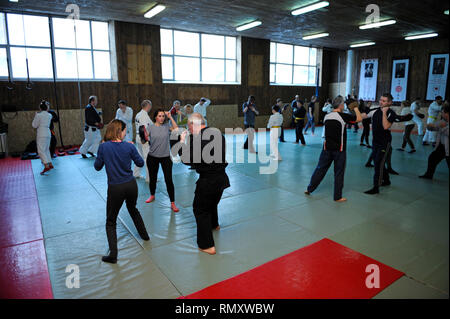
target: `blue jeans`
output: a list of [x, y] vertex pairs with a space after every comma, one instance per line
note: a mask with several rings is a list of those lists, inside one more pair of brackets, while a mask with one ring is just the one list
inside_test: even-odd
[[310, 183], [307, 188], [308, 192], [312, 193], [319, 185], [325, 176], [333, 161], [334, 163], [334, 201], [338, 200], [342, 198], [342, 191], [344, 183], [344, 178], [346, 162], [346, 152], [322, 150], [319, 160], [319, 162], [311, 178]]
[[306, 133], [309, 127], [311, 127], [312, 132], [314, 135], [315, 129], [314, 116], [310, 116], [308, 112], [307, 117], [308, 121], [305, 127], [304, 132]]

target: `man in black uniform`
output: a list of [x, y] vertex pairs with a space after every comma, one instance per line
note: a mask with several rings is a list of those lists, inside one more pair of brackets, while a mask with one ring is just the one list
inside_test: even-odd
[[391, 184], [389, 177], [389, 172], [385, 166], [386, 160], [392, 150], [391, 146], [392, 136], [390, 131], [391, 125], [395, 122], [397, 115], [390, 107], [392, 104], [393, 96], [389, 93], [384, 93], [380, 98], [379, 103], [380, 107], [372, 110], [367, 114], [362, 114], [362, 118], [372, 118], [372, 124], [373, 137], [372, 148], [372, 157], [374, 161], [375, 168], [375, 172], [373, 180], [373, 188], [365, 192], [367, 194], [379, 194], [379, 186], [387, 186]]
[[101, 119], [99, 114], [95, 108], [97, 106], [98, 100], [96, 96], [91, 96], [85, 109], [85, 127], [84, 131], [85, 139], [79, 150], [83, 158], [87, 158], [86, 154], [88, 153], [92, 156], [97, 153], [98, 148], [101, 141], [101, 135], [100, 130], [103, 126]]
[[225, 171], [227, 164], [225, 158], [226, 152], [225, 148], [226, 144], [225, 138], [218, 129], [206, 127], [205, 120], [200, 113], [192, 113], [188, 119], [188, 126], [190, 134], [187, 138], [187, 131], [183, 132], [180, 138], [180, 149], [178, 153], [181, 157], [183, 163], [190, 166], [199, 174], [199, 178], [196, 183], [195, 195], [193, 203], [193, 211], [196, 219], [197, 227], [197, 243], [200, 251], [205, 252], [213, 256], [216, 252], [212, 231], [221, 229], [218, 222], [218, 206], [224, 190], [230, 186], [229, 179]]
[[334, 161], [334, 173], [335, 177], [334, 190], [334, 200], [338, 202], [343, 202], [347, 199], [342, 197], [342, 191], [344, 183], [344, 177], [346, 162], [346, 145], [347, 135], [346, 124], [353, 124], [361, 121], [362, 118], [356, 103], [349, 106], [349, 110], [354, 109], [356, 115], [343, 113], [344, 107], [344, 97], [338, 96], [332, 101], [333, 111], [327, 114], [324, 119], [325, 139], [320, 157], [319, 162], [311, 178], [310, 184], [304, 194], [310, 195], [319, 185], [325, 176], [330, 166]]
[[305, 108], [303, 107], [303, 103], [301, 100], [297, 100], [299, 101], [296, 101], [296, 105], [293, 109], [293, 117], [295, 125], [296, 139], [296, 140], [295, 144], [299, 144], [299, 139], [304, 147], [306, 144], [303, 134], [304, 120], [305, 120], [306, 112]]
[[56, 113], [55, 111], [49, 109], [48, 112], [52, 115], [52, 119], [50, 125], [51, 136], [50, 149], [50, 153], [52, 158], [55, 158], [56, 156], [55, 152], [57, 143], [56, 135], [54, 129], [54, 123], [55, 123], [59, 122], [59, 118]]

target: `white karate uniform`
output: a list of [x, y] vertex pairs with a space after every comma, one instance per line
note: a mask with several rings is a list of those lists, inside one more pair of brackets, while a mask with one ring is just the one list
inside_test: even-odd
[[37, 128], [37, 134], [36, 141], [38, 154], [40, 158], [42, 163], [45, 164], [51, 163], [51, 155], [49, 150], [51, 138], [50, 125], [52, 116], [49, 112], [45, 111], [37, 112], [32, 123], [33, 128]]
[[274, 158], [274, 160], [282, 160], [281, 156], [278, 149], [278, 140], [281, 134], [281, 128], [283, 121], [283, 117], [280, 113], [276, 113], [271, 115], [268, 122], [267, 127], [270, 131], [270, 148], [271, 152], [270, 156]]
[[[135, 118], [136, 138], [136, 144], [137, 150], [139, 154], [144, 160], [144, 166], [142, 167], [145, 173], [147, 184], [149, 181], [149, 176], [146, 164], [146, 162], [149, 150], [149, 143], [142, 144], [141, 139], [139, 135], [139, 127], [144, 125], [147, 131], [149, 131], [148, 127], [153, 124], [148, 114], [145, 110], [141, 110], [141, 111], [137, 113]], [[141, 177], [141, 168], [135, 165], [133, 175], [138, 178]]]
[[121, 120], [126, 123], [127, 128], [127, 132], [124, 141], [129, 142], [131, 142], [133, 138], [132, 127], [133, 115], [133, 111], [131, 107], [127, 106], [126, 109], [125, 114], [119, 107], [117, 110], [115, 119], [117, 119]]
[[[439, 115], [441, 111], [441, 106], [436, 103], [438, 102], [434, 101], [435, 102], [431, 103], [428, 109], [428, 115], [427, 124], [434, 124], [438, 119]], [[436, 137], [437, 133], [436, 131], [432, 131], [426, 130], [426, 132], [423, 139], [423, 142], [434, 143], [436, 142]]]
[[411, 112], [413, 115], [413, 120], [416, 125], [417, 125], [418, 129], [418, 135], [423, 135], [423, 123], [422, 119], [415, 114], [415, 110], [419, 111], [420, 110], [420, 106], [418, 103], [414, 102], [411, 105], [410, 110], [411, 108]]
[[205, 100], [207, 101], [202, 104], [204, 105], [200, 105], [200, 103], [197, 103], [194, 107], [194, 112], [196, 113], [200, 113], [205, 119], [205, 126], [207, 126], [206, 114], [207, 114], [206, 110], [209, 105], [210, 105], [211, 101], [208, 99]]

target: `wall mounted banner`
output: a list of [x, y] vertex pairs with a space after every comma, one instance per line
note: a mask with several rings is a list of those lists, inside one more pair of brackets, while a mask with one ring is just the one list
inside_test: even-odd
[[376, 99], [377, 78], [378, 68], [378, 59], [363, 59], [361, 63], [360, 77], [359, 90], [359, 98], [368, 101], [375, 101]]
[[406, 100], [407, 86], [408, 81], [409, 63], [409, 59], [394, 59], [392, 69], [391, 89], [391, 93], [394, 102], [400, 102]]
[[435, 97], [439, 95], [445, 99], [446, 88], [448, 72], [449, 60], [449, 54], [448, 53], [444, 54], [431, 54], [430, 59], [428, 77], [427, 89], [426, 100], [435, 100]]

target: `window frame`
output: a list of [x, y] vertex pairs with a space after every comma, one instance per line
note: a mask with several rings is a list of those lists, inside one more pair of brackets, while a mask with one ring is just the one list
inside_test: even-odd
[[[102, 22], [107, 23], [109, 29], [110, 21], [79, 19], [80, 20], [89, 22], [89, 28], [91, 49], [72, 48], [56, 47], [54, 42], [55, 42], [53, 30], [53, 18], [67, 18], [66, 16], [56, 15], [48, 15], [36, 13], [31, 14], [8, 11], [5, 10], [0, 12], [5, 18], [5, 28], [7, 44], [0, 44], [0, 48], [6, 48], [7, 56], [8, 76], [0, 76], [0, 81], [8, 81], [9, 77], [13, 81], [27, 81], [27, 77], [14, 77], [13, 75], [11, 55], [11, 48], [25, 48], [50, 49], [53, 71], [56, 82], [118, 82], [118, 80], [114, 78], [114, 71], [115, 66], [113, 65], [112, 56], [113, 58], [111, 39], [111, 34], [108, 29], [108, 36], [109, 50], [93, 49], [92, 22]], [[50, 43], [50, 47], [23, 45], [11, 45], [9, 39], [8, 14], [13, 14], [46, 17], [48, 20]], [[88, 51], [91, 51], [92, 71], [92, 78], [57, 78], [56, 55], [56, 50]], [[95, 79], [94, 52], [108, 52], [110, 57], [110, 68], [111, 78], [103, 78]], [[34, 78], [30, 77], [30, 81], [37, 82], [53, 82], [53, 76], [48, 78]]]
[[[317, 70], [321, 63], [317, 61], [318, 53], [319, 48], [303, 46], [298, 45], [279, 42], [275, 42], [271, 41], [269, 45], [275, 44], [274, 57], [274, 62], [271, 61], [271, 55], [269, 58], [269, 71], [270, 73], [270, 66], [274, 64], [274, 72], [273, 74], [274, 82], [271, 82], [271, 77], [269, 73], [269, 84], [269, 85], [276, 86], [305, 86], [307, 87], [316, 86], [318, 79], [320, 88], [322, 86], [320, 78], [321, 78], [321, 74], [317, 75]], [[282, 83], [276, 82], [276, 78], [277, 64], [291, 66], [292, 68], [291, 83]], [[292, 63], [277, 62], [277, 44], [288, 45], [292, 46]], [[294, 71], [296, 66], [299, 67], [308, 67], [308, 81], [306, 84], [294, 83]], [[295, 47], [299, 47], [308, 48], [308, 64], [295, 64]], [[316, 64], [310, 64], [311, 56], [311, 49], [316, 49]], [[315, 83], [309, 83], [309, 76], [310, 68], [314, 68]]]
[[[217, 84], [224, 85], [234, 85], [241, 84], [238, 80], [238, 46], [237, 42], [239, 37], [234, 36], [215, 34], [202, 32], [198, 32], [176, 29], [160, 27], [160, 38], [161, 36], [161, 30], [167, 30], [171, 31], [172, 43], [172, 54], [160, 53], [161, 58], [164, 57], [168, 57], [172, 59], [172, 79], [164, 79], [161, 75], [162, 83], [173, 84], [201, 84], [210, 85], [208, 84], [217, 85]], [[194, 33], [199, 35], [199, 56], [183, 55], [175, 54], [175, 45], [174, 32], [176, 31]], [[194, 58], [199, 59], [199, 81], [175, 80], [175, 57]], [[202, 35], [210, 35], [223, 37], [224, 45], [224, 58], [208, 57], [204, 57], [202, 53]], [[206, 59], [223, 61], [223, 68], [224, 72], [223, 81], [218, 82], [210, 81], [202, 81], [202, 60]], [[234, 38], [236, 42], [235, 49], [235, 59], [227, 58], [227, 49], [226, 42], [227, 37]], [[231, 61], [235, 62], [236, 67], [235, 74], [235, 81], [226, 81], [227, 76], [226, 69], [227, 71], [226, 61]]]

